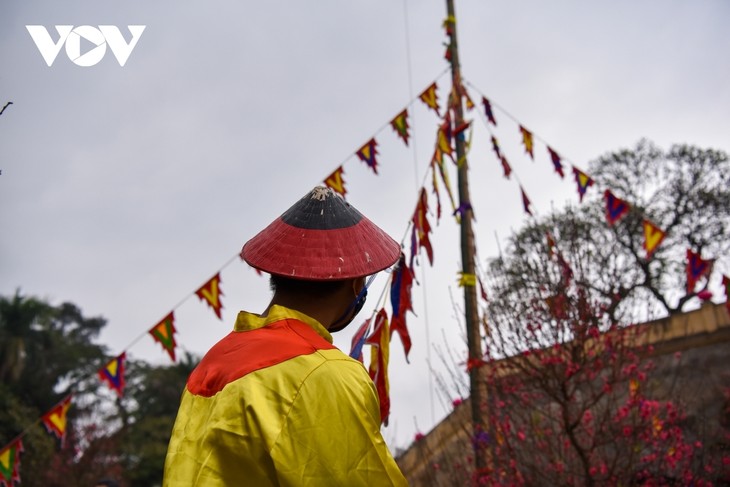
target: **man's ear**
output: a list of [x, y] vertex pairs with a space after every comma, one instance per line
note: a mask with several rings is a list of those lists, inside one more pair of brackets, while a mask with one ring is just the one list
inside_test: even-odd
[[357, 296], [364, 287], [365, 285], [365, 277], [358, 277], [353, 280], [352, 288], [353, 290], [354, 295]]

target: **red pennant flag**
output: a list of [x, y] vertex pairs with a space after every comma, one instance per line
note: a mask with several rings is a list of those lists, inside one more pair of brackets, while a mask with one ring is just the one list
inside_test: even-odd
[[345, 182], [343, 178], [344, 172], [343, 166], [339, 166], [334, 172], [327, 177], [324, 181], [325, 185], [329, 187], [344, 197], [346, 193]]
[[728, 312], [729, 314], [730, 312], [730, 279], [727, 275], [722, 275], [722, 281], [723, 287], [725, 294], [726, 300], [725, 305]]
[[176, 332], [174, 325], [174, 312], [171, 312], [157, 324], [150, 329], [149, 332], [156, 342], [160, 343], [174, 363], [176, 360], [175, 354], [176, 344], [174, 335]]
[[[442, 211], [439, 188], [438, 187], [438, 177], [436, 169], [435, 164], [443, 165], [443, 159], [441, 156], [440, 161], [436, 161], [437, 154], [441, 154], [437, 147], [435, 152], [434, 157], [431, 162], [432, 170], [431, 172], [432, 176], [432, 191], [435, 195], [436, 199], [436, 206], [437, 224], [439, 223]], [[447, 192], [451, 189], [447, 187]]]
[[560, 156], [551, 148], [548, 145], [547, 149], [554, 167], [555, 171], [559, 174], [561, 178], [564, 178], [564, 174], [563, 167]]
[[554, 248], [556, 244], [555, 241], [552, 236], [549, 232], [546, 232], [547, 243], [548, 251], [548, 255], [551, 259], [554, 254]]
[[485, 113], [486, 116], [489, 122], [496, 126], [497, 124], [496, 120], [493, 114], [493, 110], [492, 109], [491, 104], [487, 98], [486, 97], [482, 97], [482, 103], [484, 107]]
[[592, 186], [594, 182], [592, 178], [578, 169], [577, 167], [573, 166], [573, 172], [577, 186], [579, 197], [581, 203], [588, 187]]
[[643, 247], [646, 252], [646, 257], [649, 261], [658, 247], [665, 237], [666, 233], [646, 218], [643, 221], [643, 228], [644, 238]]
[[409, 311], [413, 312], [411, 294], [411, 290], [413, 282], [413, 272], [406, 264], [405, 257], [402, 253], [396, 270], [392, 273], [391, 288], [390, 293], [392, 309], [391, 334], [396, 333], [400, 336], [404, 349], [406, 360], [408, 362], [408, 355], [411, 348], [411, 340], [406, 322], [406, 312]]
[[484, 301], [488, 301], [488, 297], [484, 286], [483, 285], [481, 278], [477, 276], [479, 287], [481, 297]]
[[376, 156], [378, 153], [376, 149], [377, 143], [374, 138], [371, 138], [365, 145], [358, 150], [356, 154], [360, 160], [364, 162], [372, 169], [375, 174], [378, 174]]
[[391, 126], [408, 147], [409, 131], [409, 126], [407, 118], [408, 114], [407, 109], [405, 109], [400, 113], [390, 122]]
[[124, 352], [106, 364], [98, 373], [101, 380], [107, 383], [108, 386], [117, 393], [119, 397], [122, 397], [125, 384], [124, 371], [125, 367], [126, 353]]
[[525, 150], [534, 161], [533, 146], [533, 134], [521, 125], [520, 124], [519, 128], [522, 135], [522, 142], [525, 147]]
[[522, 197], [523, 206], [524, 210], [527, 214], [531, 216], [533, 215], [531, 210], [530, 209], [531, 202], [530, 201], [527, 196], [523, 188], [520, 186]]
[[561, 272], [561, 284], [566, 287], [570, 285], [571, 282], [574, 275], [572, 269], [561, 253], [557, 252], [557, 258], [558, 262]]
[[697, 282], [700, 278], [710, 273], [712, 266], [712, 261], [703, 259], [701, 257], [699, 253], [694, 253], [691, 249], [687, 249], [687, 292], [688, 294], [693, 292]]
[[504, 176], [506, 179], [510, 179], [511, 171], [512, 173], [511, 167], [507, 160], [503, 155], [500, 160], [501, 160], [502, 167], [504, 172]]
[[67, 397], [45, 414], [42, 416], [41, 421], [48, 432], [60, 440], [61, 447], [63, 447], [65, 440], [67, 425], [67, 412], [70, 407], [72, 396], [68, 395]]
[[613, 225], [624, 216], [625, 216], [629, 209], [630, 205], [625, 201], [617, 197], [609, 190], [605, 190], [604, 196], [606, 203], [606, 217], [609, 225]]
[[436, 93], [437, 87], [435, 81], [419, 95], [420, 100], [424, 102], [428, 107], [434, 110], [436, 114], [440, 116], [439, 109], [437, 91]]
[[21, 439], [19, 438], [4, 447], [0, 452], [0, 487], [11, 487], [20, 484], [20, 476], [19, 472], [20, 464], [20, 455], [24, 451]]
[[218, 273], [196, 291], [196, 294], [201, 300], [206, 302], [214, 311], [217, 317], [222, 320], [221, 309], [222, 311], [222, 302], [220, 298], [223, 294], [220, 288], [220, 274]]
[[415, 257], [417, 247], [421, 247], [426, 249], [427, 254], [430, 264], [433, 265], [433, 251], [429, 236], [431, 232], [430, 224], [427, 218], [428, 208], [428, 200], [425, 188], [421, 188], [418, 203], [416, 209], [412, 218], [413, 228], [411, 239], [411, 248], [412, 254], [411, 256], [410, 267], [413, 268], [413, 260]]
[[381, 423], [387, 426], [388, 422], [390, 408], [389, 389], [388, 366], [389, 359], [390, 335], [387, 316], [385, 309], [381, 309], [376, 316], [373, 332], [367, 340], [367, 344], [372, 345], [371, 350], [371, 357], [369, 369], [369, 374], [375, 384], [379, 399], [380, 409]]

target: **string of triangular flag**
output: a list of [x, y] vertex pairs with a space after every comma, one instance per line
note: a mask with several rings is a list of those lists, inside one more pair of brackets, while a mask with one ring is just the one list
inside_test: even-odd
[[[493, 150], [497, 158], [502, 164], [505, 178], [509, 179], [514, 170], [509, 164], [492, 130], [497, 124], [493, 109], [496, 107], [517, 125], [525, 153], [534, 161], [535, 140], [544, 144], [555, 171], [561, 178], [565, 178], [564, 163], [569, 161], [560, 156], [548, 143], [528, 129], [514, 117], [488, 98], [470, 83], [466, 82], [468, 86], [481, 95], [484, 110], [482, 114], [484, 124], [490, 134]], [[688, 247], [686, 268], [687, 280], [687, 294], [693, 293], [697, 283], [703, 276], [708, 278], [712, 268], [713, 259], [704, 259]], [[655, 253], [666, 236], [666, 232], [645, 215], [642, 216], [643, 244], [646, 261], [651, 260]], [[629, 202], [619, 197], [610, 189], [605, 189], [603, 193], [605, 204], [605, 216], [609, 226], [614, 226], [628, 213], [632, 206]], [[579, 198], [579, 202], [582, 202], [587, 190], [595, 184], [594, 179], [575, 165], [571, 163], [577, 191]], [[519, 183], [524, 212], [534, 217], [530, 200], [525, 191], [524, 187], [515, 174], [515, 178]]]
[[[410, 232], [410, 259], [403, 252], [385, 287], [390, 289], [391, 320], [382, 304], [378, 303], [372, 316], [361, 325], [352, 338], [350, 356], [363, 362], [363, 345], [371, 345], [369, 372], [376, 386], [380, 401], [382, 422], [387, 425], [390, 405], [388, 371], [389, 349], [393, 333], [399, 335], [407, 361], [412, 344], [407, 324], [407, 311], [413, 313], [412, 288], [415, 281], [415, 268], [422, 249], [425, 253], [429, 263], [433, 265], [434, 253], [430, 238], [432, 229], [429, 217], [430, 211], [426, 183], [429, 175], [427, 171], [418, 193], [416, 204], [401, 244], [403, 248]], [[447, 192], [453, 209], [453, 216], [459, 221], [467, 208], [471, 209], [470, 202], [461, 202], [457, 208], [448, 175], [449, 171], [445, 162], [448, 157], [455, 167], [461, 166], [465, 160], [455, 160], [454, 143], [457, 137], [463, 137], [467, 151], [470, 145], [466, 140], [465, 132], [472, 125], [468, 121], [456, 128], [453, 123], [452, 112], [456, 103], [462, 103], [462, 97], [466, 99], [467, 109], [473, 109], [474, 105], [464, 90], [453, 86], [437, 131], [434, 153], [429, 165], [433, 191], [437, 201], [436, 222], [441, 218], [441, 206], [438, 182], [439, 177]], [[437, 102], [436, 86], [434, 83], [418, 97], [439, 115], [441, 111]], [[480, 286], [481, 295], [486, 301], [486, 294], [478, 275], [462, 275], [459, 279], [459, 286]]]
[[[222, 290], [220, 272], [237, 258], [238, 254], [223, 266], [207, 281], [194, 292], [187, 296], [156, 324], [136, 338], [118, 354], [97, 370], [98, 378], [120, 397], [124, 395], [127, 351], [145, 336], [150, 335], [154, 341], [160, 344], [164, 352], [175, 362], [178, 345], [176, 338], [175, 311], [194, 294], [209, 306], [218, 318], [222, 319]], [[48, 432], [60, 438], [62, 446], [66, 428], [66, 414], [72, 402], [73, 384], [63, 401], [26, 428], [0, 451], [0, 487], [11, 482], [19, 483], [20, 455], [23, 451], [22, 439], [29, 430], [40, 422], [45, 426]], [[409, 109], [419, 99], [430, 109], [439, 114], [437, 81], [447, 70], [438, 77], [388, 123], [382, 127], [359, 149], [353, 154], [377, 174], [378, 165], [376, 136], [390, 125], [401, 140], [408, 146], [410, 134]], [[387, 395], [387, 369], [390, 333], [386, 315], [384, 320], [376, 320], [378, 339], [368, 336], [368, 344], [374, 345], [374, 360], [371, 364], [371, 374], [381, 393]], [[419, 230], [418, 244], [422, 247], [431, 249], [429, 238], [430, 227], [425, 215], [428, 210], [427, 200], [423, 198], [413, 218]], [[333, 173], [324, 180], [325, 184], [344, 197], [346, 193], [345, 184], [342, 177], [344, 161]], [[410, 348], [410, 342], [405, 325], [405, 309], [398, 317], [394, 329]], [[382, 403], [389, 411], [389, 399]], [[430, 249], [429, 260], [433, 258]], [[409, 310], [411, 305], [405, 305]]]
[[[196, 295], [211, 308], [218, 318], [222, 319], [221, 311], [223, 306], [221, 301], [222, 291], [220, 287], [220, 272], [238, 257], [238, 255], [231, 259], [212, 277], [193, 293], [189, 295], [179, 303], [159, 322], [127, 345], [120, 354], [110, 360], [97, 371], [98, 378], [120, 397], [124, 395], [125, 381], [125, 366], [127, 351], [142, 338], [149, 335], [162, 346], [173, 362], [176, 362], [176, 350], [178, 346], [175, 337], [176, 330], [174, 324], [175, 317], [174, 312], [178, 308], [193, 295]], [[29, 430], [40, 422], [48, 433], [56, 437], [59, 441], [59, 447], [63, 447], [67, 429], [67, 413], [72, 404], [73, 391], [79, 382], [68, 387], [69, 392], [60, 402], [45, 413], [33, 423], [28, 426], [18, 435], [0, 450], [0, 487], [10, 486], [20, 483], [20, 476], [19, 472], [21, 455], [24, 451], [22, 439]]]
[[374, 174], [378, 175], [379, 159], [378, 143], [376, 137], [380, 136], [381, 132], [390, 126], [398, 138], [403, 141], [405, 145], [409, 147], [410, 133], [410, 119], [412, 106], [420, 100], [428, 108], [439, 114], [439, 105], [437, 91], [438, 81], [448, 70], [444, 71], [416, 97], [412, 100], [387, 123], [380, 127], [362, 146], [352, 153], [321, 181], [345, 198], [347, 193], [344, 166], [351, 158], [356, 158], [366, 165]]

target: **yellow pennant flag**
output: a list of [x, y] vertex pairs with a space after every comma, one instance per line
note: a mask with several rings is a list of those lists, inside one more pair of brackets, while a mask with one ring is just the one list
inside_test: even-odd
[[58, 438], [63, 446], [65, 440], [67, 423], [67, 413], [69, 408], [70, 408], [72, 395], [69, 395], [41, 418], [43, 424], [47, 431]]
[[405, 109], [400, 113], [390, 122], [391, 126], [408, 147], [409, 131], [409, 126], [407, 118], [408, 114], [407, 109]]
[[467, 287], [467, 286], [471, 287], [476, 286], [477, 282], [477, 278], [475, 274], [464, 273], [463, 271], [459, 271], [459, 276], [458, 285], [461, 287]]
[[107, 385], [117, 393], [120, 398], [123, 396], [123, 391], [126, 384], [125, 379], [125, 368], [126, 352], [122, 352], [120, 355], [113, 359], [98, 371], [98, 375], [102, 381], [107, 383]]
[[526, 151], [534, 161], [533, 148], [533, 137], [532, 133], [521, 125], [519, 126], [522, 136], [522, 141], [525, 147], [525, 151]]
[[206, 302], [214, 311], [218, 318], [222, 320], [221, 312], [222, 304], [220, 298], [223, 294], [220, 288], [220, 273], [217, 273], [200, 288], [196, 291], [196, 295], [202, 300]]
[[384, 309], [381, 309], [375, 317], [375, 323], [373, 331], [367, 339], [366, 344], [371, 345], [371, 354], [369, 368], [369, 374], [375, 385], [379, 400], [380, 406], [381, 423], [387, 426], [390, 412], [389, 383], [388, 366], [389, 360], [390, 337], [391, 333], [387, 315]]
[[372, 169], [375, 174], [378, 174], [377, 168], [377, 164], [376, 155], [378, 154], [377, 149], [377, 143], [375, 139], [376, 138], [372, 138], [356, 152], [357, 157], [368, 165]]
[[647, 260], [651, 259], [656, 250], [665, 237], [666, 233], [646, 218], [643, 221], [644, 241], [643, 246], [646, 252], [646, 256]]
[[436, 114], [440, 116], [439, 109], [437, 93], [436, 94], [437, 86], [435, 82], [434, 82], [419, 95], [420, 100], [424, 102], [428, 107], [434, 110]]
[[346, 193], [345, 184], [343, 177], [344, 173], [343, 166], [339, 166], [334, 172], [327, 177], [324, 181], [325, 185], [329, 187], [344, 197]]

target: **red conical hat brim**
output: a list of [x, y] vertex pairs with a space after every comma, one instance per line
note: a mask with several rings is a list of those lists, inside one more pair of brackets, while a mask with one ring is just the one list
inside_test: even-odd
[[400, 246], [386, 233], [328, 188], [316, 188], [244, 245], [240, 255], [249, 265], [268, 273], [303, 280], [339, 280], [367, 276], [392, 266], [400, 257]]

